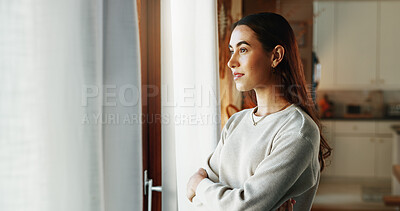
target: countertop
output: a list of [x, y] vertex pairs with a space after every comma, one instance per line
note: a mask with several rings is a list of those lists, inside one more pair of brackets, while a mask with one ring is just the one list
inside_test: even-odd
[[399, 135], [400, 135], [400, 125], [394, 125], [393, 124], [392, 129], [396, 131], [395, 132]]

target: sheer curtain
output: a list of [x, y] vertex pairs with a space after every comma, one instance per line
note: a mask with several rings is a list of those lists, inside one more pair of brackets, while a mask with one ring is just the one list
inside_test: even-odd
[[216, 7], [216, 1], [208, 0], [204, 1], [188, 0], [161, 0], [161, 27], [162, 89], [162, 115], [166, 120], [162, 126], [163, 160], [163, 210], [174, 210], [191, 211], [197, 209], [186, 199], [186, 185], [189, 178], [202, 165], [206, 158], [214, 149], [218, 141], [220, 124], [218, 80], [217, 32]]
[[119, 0], [106, 1], [94, 0], [74, 0], [62, 1], [44, 0], [30, 1], [14, 0], [0, 2], [0, 210], [5, 211], [48, 211], [126, 210], [141, 210], [142, 198], [141, 158], [140, 109], [140, 86], [137, 21], [135, 0]]

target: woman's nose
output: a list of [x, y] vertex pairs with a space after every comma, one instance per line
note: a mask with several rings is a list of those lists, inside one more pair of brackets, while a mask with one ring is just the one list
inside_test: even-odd
[[236, 57], [236, 54], [232, 54], [227, 64], [228, 67], [230, 68], [234, 68], [239, 66], [239, 64]]

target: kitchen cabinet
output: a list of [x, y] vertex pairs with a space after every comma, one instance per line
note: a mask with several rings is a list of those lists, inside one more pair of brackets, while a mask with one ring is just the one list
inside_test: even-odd
[[329, 159], [331, 163], [322, 174], [324, 176], [358, 178], [366, 178], [387, 179], [391, 178], [392, 154], [393, 143], [392, 138], [391, 125], [400, 123], [399, 121], [363, 121], [341, 120], [331, 120], [322, 122], [326, 127], [321, 131], [327, 138], [329, 143], [333, 149], [332, 155]]
[[[334, 121], [330, 121], [326, 120], [321, 122], [322, 124], [322, 133], [324, 136], [327, 142], [331, 148], [336, 149], [336, 147], [332, 137], [333, 137], [334, 125]], [[325, 162], [326, 166], [323, 171], [322, 174], [325, 175], [333, 175], [334, 173], [335, 166], [335, 162], [332, 161], [332, 155], [325, 160]]]
[[392, 149], [393, 143], [392, 145], [393, 139], [391, 138], [375, 138], [374, 140], [376, 144], [376, 162], [375, 166], [376, 166], [375, 176], [379, 178], [390, 178], [392, 174]]
[[335, 17], [336, 25], [336, 42], [337, 50], [335, 51], [336, 55], [337, 68], [336, 69], [336, 84], [341, 85], [350, 85], [354, 86], [361, 85], [370, 85], [376, 77], [377, 41], [377, 1], [339, 1], [334, 3], [336, 4], [336, 13]]
[[334, 34], [335, 31], [334, 26], [334, 2], [327, 1], [325, 2], [316, 2], [314, 6], [314, 14], [318, 14], [317, 18], [314, 19], [314, 23], [313, 30], [314, 28], [313, 44], [318, 55], [320, 63], [322, 64], [323, 72], [321, 75], [321, 82], [319, 86], [329, 87], [335, 85], [334, 72], [334, 65], [335, 67], [334, 58], [334, 47], [335, 49]]
[[400, 26], [399, 22], [400, 18], [400, 1], [382, 1], [380, 4], [381, 11], [380, 12], [381, 16], [380, 21], [380, 46], [379, 50], [380, 54], [379, 73], [379, 79], [378, 83], [386, 87], [390, 88], [398, 86], [400, 79], [399, 51], [400, 47]]
[[375, 177], [375, 162], [376, 158], [375, 149], [375, 143], [367, 137], [358, 137], [342, 136], [340, 137], [335, 137], [335, 146], [336, 148], [333, 155], [332, 162], [336, 163], [334, 171], [334, 176], [347, 177]]
[[376, 123], [376, 133], [382, 135], [389, 135], [389, 134], [393, 135], [394, 131], [391, 127], [393, 126], [391, 125], [399, 125], [400, 123], [400, 121], [380, 121]]
[[340, 121], [335, 121], [335, 131], [334, 129], [335, 134], [341, 134], [360, 135], [364, 135], [362, 134], [369, 135], [374, 135], [376, 126], [374, 121], [347, 121], [344, 120]]
[[334, 131], [334, 126], [333, 128], [334, 122], [335, 121], [333, 121], [326, 120], [321, 122], [322, 124], [322, 132], [326, 139], [330, 140]]
[[400, 89], [400, 74], [398, 60], [398, 49], [400, 49], [400, 25], [397, 23], [400, 18], [400, 1], [396, 1], [384, 0], [380, 1], [360, 0], [354, 1], [314, 1], [314, 40], [313, 45], [321, 65], [321, 78], [318, 89], [322, 90], [365, 89]]

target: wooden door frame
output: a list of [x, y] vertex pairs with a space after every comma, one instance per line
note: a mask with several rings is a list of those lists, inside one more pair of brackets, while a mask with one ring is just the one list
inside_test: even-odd
[[[162, 186], [161, 139], [161, 54], [161, 37], [160, 0], [137, 0], [138, 15], [139, 23], [140, 45], [141, 67], [142, 109], [143, 120], [142, 129], [143, 168], [143, 170], [148, 170], [148, 177], [153, 179], [153, 186]], [[161, 193], [157, 192], [152, 192], [152, 210], [157, 211], [161, 211]], [[143, 211], [147, 211], [147, 196], [143, 195]]]

